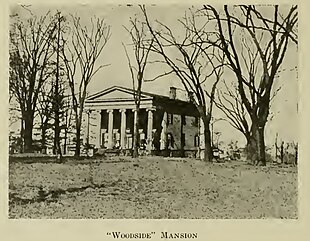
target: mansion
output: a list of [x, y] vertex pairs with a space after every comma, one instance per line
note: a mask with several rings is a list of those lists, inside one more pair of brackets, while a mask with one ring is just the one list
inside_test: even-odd
[[[142, 92], [140, 105], [139, 118], [139, 137], [140, 148], [150, 154], [161, 155], [182, 156], [196, 156], [198, 151], [202, 146], [200, 135], [199, 114], [195, 105], [189, 101], [179, 100], [176, 95], [176, 88], [171, 86], [169, 96], [165, 96]], [[84, 133], [83, 142], [91, 145], [98, 149], [116, 149], [129, 151], [133, 149], [133, 134], [135, 118], [137, 118], [137, 114], [135, 108], [134, 91], [129, 88], [115, 86], [99, 92], [88, 97], [85, 104]]]

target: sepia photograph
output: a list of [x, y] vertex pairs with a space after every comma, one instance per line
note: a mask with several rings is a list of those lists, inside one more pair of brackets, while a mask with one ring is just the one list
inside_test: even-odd
[[299, 219], [299, 179], [298, 175], [299, 157], [299, 93], [298, 6], [289, 4], [224, 5], [184, 4], [175, 5], [137, 4], [37, 4], [10, 4], [8, 30], [9, 61], [8, 66], [9, 119], [8, 154], [8, 219], [257, 219]]

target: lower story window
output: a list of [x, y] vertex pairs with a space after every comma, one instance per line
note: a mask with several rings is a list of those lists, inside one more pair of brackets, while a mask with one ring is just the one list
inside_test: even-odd
[[195, 135], [194, 140], [194, 146], [197, 147], [199, 146], [199, 135]]

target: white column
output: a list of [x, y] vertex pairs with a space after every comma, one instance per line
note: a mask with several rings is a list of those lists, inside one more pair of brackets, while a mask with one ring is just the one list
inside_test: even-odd
[[204, 123], [202, 119], [203, 118], [199, 118], [199, 157], [202, 159], [204, 159], [204, 152], [205, 146], [204, 142], [205, 144], [204, 135]]
[[205, 148], [204, 141], [204, 123], [202, 119], [203, 118], [199, 118], [200, 124], [199, 122], [200, 127], [200, 131], [199, 129], [200, 135], [200, 139], [199, 137], [200, 141], [200, 148], [204, 149]]
[[167, 134], [167, 112], [165, 112], [163, 116], [162, 125], [162, 129], [160, 143], [160, 149], [163, 150], [166, 148]]
[[86, 111], [85, 123], [86, 131], [84, 132], [85, 134], [83, 140], [84, 138], [84, 143], [88, 143], [89, 145], [90, 141], [90, 124], [91, 110], [86, 110], [85, 113]]
[[108, 147], [110, 150], [113, 146], [113, 109], [109, 109], [111, 110], [107, 110], [108, 116], [109, 114], [108, 119]]
[[137, 125], [136, 127], [137, 116], [137, 112], [138, 113], [136, 109], [132, 109], [132, 110], [134, 114], [134, 124], [132, 136], [132, 148], [134, 148], [134, 143], [135, 133], [140, 131], [136, 129]]
[[126, 149], [126, 109], [121, 109], [119, 110], [121, 113], [121, 131], [120, 129], [121, 134], [120, 145], [122, 149]]
[[152, 140], [153, 138], [152, 139], [153, 132], [152, 134], [153, 126], [153, 109], [147, 109], [148, 113], [148, 117], [147, 132], [147, 150], [152, 150]]
[[[137, 116], [137, 110], [136, 109], [132, 109], [132, 111], [134, 114], [134, 118], [133, 122], [134, 126], [133, 127], [134, 132], [135, 132], [136, 125], [134, 124], [136, 124]], [[134, 133], [132, 134], [134, 135]]]
[[137, 110], [136, 109], [132, 109], [132, 111], [134, 114], [134, 125], [135, 125], [137, 117]]
[[98, 147], [101, 147], [102, 138], [101, 129], [101, 120], [102, 116], [101, 112], [103, 111], [99, 110], [98, 111], [98, 121], [97, 123], [99, 131], [99, 135], [97, 135], [97, 141], [98, 139], [97, 143]]

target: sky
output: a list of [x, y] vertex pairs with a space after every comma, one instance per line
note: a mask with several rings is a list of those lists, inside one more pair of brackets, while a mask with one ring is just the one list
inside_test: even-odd
[[[95, 93], [109, 87], [116, 85], [131, 87], [132, 83], [125, 53], [123, 48], [122, 43], [126, 44], [130, 43], [129, 36], [123, 26], [129, 26], [129, 19], [137, 14], [138, 18], [140, 13], [138, 6], [130, 7], [123, 5], [78, 5], [73, 8], [72, 5], [64, 5], [60, 6], [43, 4], [31, 6], [33, 13], [38, 15], [43, 14], [49, 9], [57, 9], [61, 10], [63, 14], [78, 14], [87, 26], [91, 16], [103, 17], [111, 27], [111, 37], [101, 55], [97, 61], [98, 65], [105, 64], [109, 64], [109, 66], [104, 68], [94, 76], [89, 86], [89, 94]], [[273, 119], [267, 124], [266, 131], [266, 145], [273, 145], [276, 133], [279, 133], [279, 137], [285, 141], [297, 141], [298, 135], [298, 116], [297, 112], [298, 90], [297, 71], [288, 71], [298, 65], [298, 56], [296, 46], [290, 44], [282, 68], [287, 69], [280, 74], [279, 78], [275, 83], [275, 88], [281, 85], [283, 87], [274, 100], [271, 110], [275, 115]], [[183, 5], [175, 5], [172, 11], [164, 5], [159, 6], [148, 6], [147, 8], [150, 19], [157, 19], [169, 26], [173, 26], [172, 28], [175, 33], [179, 33], [182, 29], [177, 23], [178, 19], [183, 17], [185, 11], [191, 6]], [[180, 82], [176, 77], [170, 75], [152, 82], [143, 83], [143, 91], [166, 95], [168, 95], [170, 85], [182, 89]], [[244, 136], [234, 129], [226, 121], [218, 121], [214, 123], [214, 130], [222, 132], [220, 140], [227, 142], [233, 139], [237, 140], [241, 146], [245, 143]], [[162, 68], [154, 64], [146, 67], [147, 74], [154, 73]], [[22, 16], [26, 17], [28, 13], [19, 7], [12, 6], [12, 12], [19, 12]], [[235, 79], [234, 74], [228, 73], [224, 77], [234, 81]], [[219, 118], [224, 115], [216, 109], [214, 112], [215, 118]], [[184, 95], [184, 91], [178, 90], [178, 95]], [[148, 76], [151, 78], [156, 76]]]

